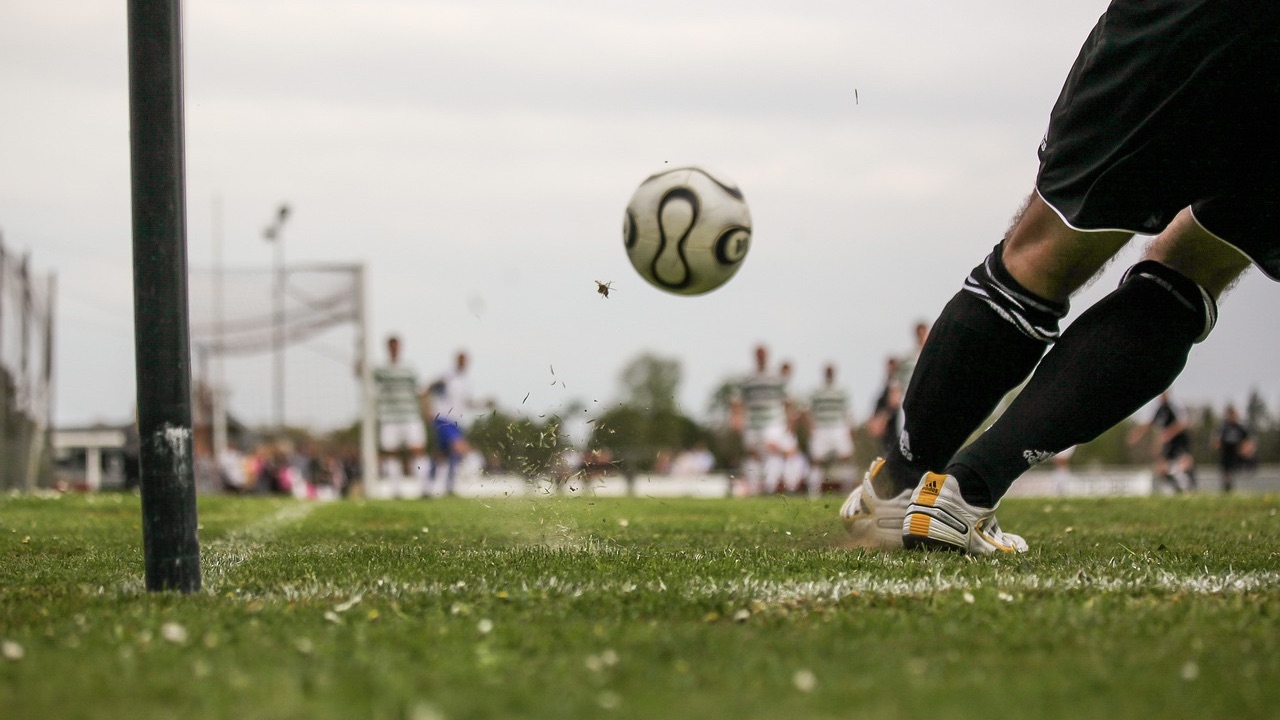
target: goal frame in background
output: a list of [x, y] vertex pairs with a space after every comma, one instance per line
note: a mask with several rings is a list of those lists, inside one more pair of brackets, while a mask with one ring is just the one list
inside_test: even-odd
[[[191, 268], [190, 273], [194, 284], [191, 300], [193, 318], [191, 340], [193, 350], [200, 358], [200, 379], [210, 391], [212, 457], [221, 458], [229, 446], [227, 395], [235, 384], [227, 379], [225, 367], [229, 358], [256, 358], [301, 345], [313, 337], [348, 324], [354, 331], [351, 363], [358, 371], [353, 386], [357, 393], [355, 420], [360, 423], [359, 454], [362, 479], [368, 486], [371, 470], [376, 481], [377, 458], [372, 371], [369, 342], [370, 308], [366, 265], [359, 263], [296, 263], [276, 269], [249, 267], [226, 268], [218, 264], [210, 268]], [[227, 317], [225, 299], [227, 279], [258, 275], [261, 283], [282, 280], [288, 289], [289, 278], [308, 275], [350, 277], [351, 293], [340, 292], [321, 298], [318, 306], [305, 310], [295, 305], [291, 310]], [[241, 288], [254, 286], [255, 280], [241, 280]], [[279, 435], [286, 428], [277, 426], [272, 429]]]

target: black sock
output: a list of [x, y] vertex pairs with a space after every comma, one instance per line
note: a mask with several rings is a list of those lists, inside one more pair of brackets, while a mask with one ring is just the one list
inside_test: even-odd
[[1066, 306], [1037, 298], [1014, 280], [1001, 263], [1001, 246], [997, 246], [990, 256], [969, 275], [964, 288], [952, 298], [934, 324], [915, 367], [903, 402], [904, 428], [897, 452], [890, 452], [876, 488], [882, 495], [894, 495], [915, 486], [926, 471], [941, 472], [955, 453], [997, 406], [1003, 396], [1029, 376], [1047, 345], [1056, 336], [1057, 320], [1066, 313]]
[[960, 472], [962, 496], [983, 497], [977, 482], [985, 482], [989, 507], [1006, 493], [1012, 482], [1030, 467], [1071, 446], [1088, 441], [1133, 414], [1170, 385], [1184, 367], [1191, 346], [1206, 335], [1216, 315], [1216, 307], [1194, 282], [1166, 267], [1148, 260], [1132, 268], [1118, 288], [1087, 311], [1064, 332], [1055, 347], [1047, 354], [1025, 388], [993, 426], [955, 456], [946, 472]]

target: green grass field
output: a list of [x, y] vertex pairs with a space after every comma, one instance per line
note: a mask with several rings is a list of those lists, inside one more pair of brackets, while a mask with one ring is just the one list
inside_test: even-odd
[[312, 504], [291, 501], [202, 497], [200, 505], [204, 592], [190, 596], [144, 592], [139, 500], [131, 495], [0, 498], [0, 718], [553, 718], [705, 718], [1276, 717], [1280, 697], [1280, 498], [1256, 496], [1085, 500], [1008, 500], [1001, 525], [1026, 536], [1033, 550], [1022, 556], [974, 559], [950, 554], [871, 553], [845, 548], [837, 500], [470, 499]]

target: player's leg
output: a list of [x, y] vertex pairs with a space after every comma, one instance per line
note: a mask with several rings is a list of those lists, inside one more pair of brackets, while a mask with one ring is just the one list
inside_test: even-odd
[[749, 449], [744, 449], [741, 460], [739, 477], [730, 481], [729, 488], [729, 497], [749, 497], [754, 495], [759, 474], [759, 463], [754, 452]]
[[962, 289], [952, 298], [934, 324], [916, 366], [903, 401], [904, 428], [896, 451], [889, 454], [884, 471], [875, 476], [878, 494], [889, 498], [916, 486], [924, 472], [940, 472], [970, 435], [987, 419], [1004, 395], [1028, 377], [1048, 345], [1058, 337], [1058, 322], [1067, 313], [1069, 296], [1091, 279], [1132, 236], [1123, 232], [1081, 232], [1070, 227], [1037, 194], [1033, 194], [1005, 240], [968, 276]]
[[804, 487], [804, 480], [808, 476], [809, 464], [807, 456], [797, 448], [784, 455], [783, 485], [787, 493], [798, 494]]
[[1216, 300], [1251, 263], [1246, 257], [1202, 228], [1186, 210], [1153, 243], [1144, 260], [1128, 270], [1119, 287], [1084, 313], [1066, 331], [1040, 364], [1025, 388], [990, 429], [957, 454], [945, 471], [958, 479], [963, 497], [973, 506], [991, 508], [1004, 495], [1013, 481], [1032, 465], [1078, 443], [1087, 442], [1137, 411], [1171, 385], [1184, 366], [1192, 345], [1206, 338], [1216, 319]]
[[426, 479], [423, 486], [430, 489], [426, 493], [433, 497], [441, 494], [439, 473], [442, 463], [447, 463], [449, 447], [446, 423], [442, 418], [436, 417], [431, 422], [432, 436], [431, 441], [432, 449], [430, 457], [426, 459], [427, 468]]
[[854, 453], [855, 449], [852, 428], [845, 426], [833, 432], [834, 456], [830, 462], [828, 467], [824, 469], [824, 483], [819, 486], [819, 490], [824, 489], [823, 485], [830, 486], [834, 485], [846, 494], [852, 491], [856, 482], [856, 471], [854, 465]]
[[778, 493], [782, 479], [785, 462], [783, 455], [770, 447], [765, 454], [762, 464], [762, 494], [771, 496]]
[[468, 451], [468, 446], [457, 423], [447, 420], [446, 425], [448, 431], [445, 439], [446, 443], [447, 471], [445, 481], [445, 495], [452, 496], [455, 492], [455, 487], [458, 469], [464, 454]]
[[807, 470], [807, 459], [800, 451], [798, 441], [794, 433], [787, 429], [779, 439], [779, 450], [782, 457], [782, 467], [780, 479], [782, 492], [786, 494], [795, 493], [799, 491], [802, 478]]
[[[1275, 35], [1238, 22], [1228, 4], [1196, 5], [1196, 22], [1180, 22], [1188, 8], [1176, 3], [1113, 2], [1087, 40], [1055, 106], [1041, 151], [1037, 190], [1076, 228], [1164, 229], [1145, 261], [1130, 269], [1118, 289], [1088, 310], [1063, 333], [1011, 406], [994, 425], [954, 457], [943, 475], [927, 474], [915, 492], [904, 523], [904, 543], [943, 544], [975, 552], [1025, 549], [1021, 539], [999, 533], [991, 510], [1015, 479], [1030, 466], [1076, 443], [1087, 441], [1134, 412], [1171, 383], [1184, 365], [1190, 346], [1205, 337], [1216, 316], [1216, 297], [1248, 264], [1244, 257], [1200, 227], [1185, 207], [1190, 203], [1221, 236], [1253, 244], [1246, 249], [1262, 264], [1280, 267], [1280, 256], [1273, 244], [1275, 222], [1267, 219], [1257, 198], [1275, 198], [1275, 162], [1269, 162], [1268, 123], [1255, 107], [1275, 108]], [[1066, 299], [1050, 270], [1065, 279], [1091, 275], [1098, 267], [1086, 256], [1080, 265], [1050, 242], [1039, 247], [1048, 253], [1027, 252], [1019, 259], [1006, 252], [1006, 270], [1028, 291], [1050, 301]], [[936, 389], [947, 393], [965, 378], [961, 375]], [[956, 522], [940, 508], [954, 508], [964, 521]], [[994, 356], [1004, 348], [993, 347], [985, 357]], [[959, 538], [943, 537], [954, 529]]]
[[815, 459], [810, 462], [808, 474], [806, 478], [807, 493], [810, 498], [815, 498], [821, 495], [827, 478], [832, 476], [832, 468], [834, 463], [829, 459]]
[[785, 464], [783, 442], [786, 429], [778, 426], [774, 426], [765, 429], [762, 433], [763, 456], [761, 468], [762, 480], [762, 493], [766, 495], [775, 495], [778, 491], [782, 480]]
[[1187, 447], [1178, 461], [1179, 470], [1185, 485], [1185, 489], [1190, 492], [1195, 492], [1198, 487], [1198, 481], [1194, 457], [1189, 446]]
[[837, 469], [842, 461], [843, 446], [839, 443], [839, 430], [828, 427], [818, 427], [811, 430], [809, 442], [809, 472], [806, 480], [809, 497], [819, 496], [826, 486], [837, 478]]
[[1171, 451], [1167, 462], [1166, 477], [1171, 489], [1174, 494], [1181, 494], [1187, 490], [1187, 480], [1183, 471], [1181, 451], [1175, 448]]
[[1159, 456], [1154, 464], [1153, 481], [1153, 492], [1157, 494], [1165, 493], [1176, 494], [1181, 490], [1174, 475], [1172, 462], [1173, 456], [1167, 445], [1159, 449]]
[[403, 474], [403, 462], [400, 452], [403, 446], [403, 437], [400, 424], [391, 422], [384, 422], [379, 424], [379, 439], [380, 479], [387, 481], [397, 481]]
[[814, 497], [821, 493], [822, 488], [830, 474], [830, 470], [833, 463], [833, 453], [829, 450], [826, 440], [826, 428], [819, 428], [811, 431], [808, 450], [810, 459], [809, 470], [806, 481], [809, 496]]
[[764, 443], [759, 430], [746, 429], [743, 433], [743, 448], [744, 452], [742, 466], [743, 483], [738, 493], [742, 496], [747, 497], [761, 494], [763, 487], [763, 463], [765, 452]]
[[475, 466], [473, 462], [473, 448], [460, 427], [459, 429], [459, 436], [454, 448], [458, 459], [458, 467], [459, 479], [468, 479], [472, 476]]

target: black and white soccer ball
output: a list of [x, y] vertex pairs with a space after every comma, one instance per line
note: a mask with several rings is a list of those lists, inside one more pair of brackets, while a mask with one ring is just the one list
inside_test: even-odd
[[660, 289], [680, 295], [700, 295], [718, 288], [736, 274], [751, 245], [751, 216], [742, 193], [733, 182], [696, 167], [683, 167], [663, 171], [653, 175], [640, 184], [627, 206], [623, 231], [625, 247], [631, 263], [643, 278]]

